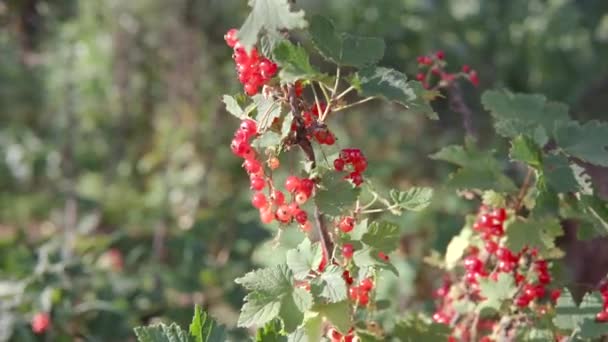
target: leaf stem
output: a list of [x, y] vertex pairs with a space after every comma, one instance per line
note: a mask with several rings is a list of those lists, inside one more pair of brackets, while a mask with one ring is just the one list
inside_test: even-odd
[[520, 209], [526, 194], [531, 184], [533, 172], [532, 168], [528, 167], [526, 175], [519, 192], [514, 206], [515, 211], [517, 211]]
[[351, 86], [345, 90], [336, 97], [336, 100], [339, 100], [350, 92], [356, 88], [353, 86]]
[[367, 98], [360, 100], [356, 102], [345, 105], [341, 107], [339, 107], [333, 110], [335, 112], [341, 111], [358, 105], [365, 103], [372, 100], [376, 99], [376, 97], [367, 97]]

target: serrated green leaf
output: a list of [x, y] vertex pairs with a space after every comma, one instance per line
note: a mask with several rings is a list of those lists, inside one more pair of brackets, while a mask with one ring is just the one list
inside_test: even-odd
[[332, 265], [327, 267], [320, 277], [323, 282], [323, 286], [320, 295], [328, 300], [329, 302], [334, 303], [342, 301], [347, 299], [347, 286], [345, 281], [343, 277], [343, 270], [335, 265]]
[[255, 148], [258, 149], [262, 149], [262, 150], [269, 147], [274, 147], [280, 145], [281, 141], [282, 140], [280, 135], [272, 131], [268, 131], [263, 134], [252, 141], [251, 145]]
[[220, 326], [205, 312], [196, 304], [194, 311], [193, 319], [189, 327], [189, 332], [195, 342], [222, 342], [226, 340], [226, 332], [224, 327]]
[[292, 125], [293, 119], [293, 115], [290, 111], [284, 118], [282, 123], [281, 130], [281, 134], [280, 136], [281, 140], [286, 139], [284, 138], [288, 137], [291, 132]]
[[578, 182], [576, 180], [568, 159], [562, 155], [547, 154], [543, 161], [543, 174], [547, 183], [552, 189], [558, 193], [576, 192], [579, 188]]
[[257, 109], [257, 113], [255, 119], [257, 123], [258, 132], [263, 133], [272, 125], [273, 121], [281, 115], [281, 107], [280, 103], [276, 102], [272, 99], [266, 99], [263, 95], [259, 94], [253, 96], [252, 99]]
[[317, 190], [314, 199], [318, 206], [323, 209], [323, 213], [333, 216], [338, 216], [344, 211], [346, 211], [354, 205], [360, 193], [360, 188], [354, 186], [343, 178], [339, 173], [332, 172], [326, 174], [323, 178], [321, 184], [321, 188]]
[[276, 45], [273, 51], [273, 56], [276, 63], [281, 67], [279, 74], [282, 83], [293, 83], [301, 79], [318, 79], [321, 75], [310, 63], [308, 54], [304, 48], [300, 46], [297, 46], [286, 40]]
[[577, 306], [569, 290], [565, 287], [557, 301], [553, 322], [560, 330], [574, 331], [578, 331], [579, 336], [585, 338], [596, 338], [605, 333], [607, 328], [602, 327], [602, 323], [595, 323], [595, 315], [603, 309], [603, 301], [601, 296], [597, 292], [585, 294], [579, 306]]
[[541, 220], [531, 219], [524, 221], [522, 218], [510, 223], [506, 228], [506, 246], [510, 249], [517, 253], [525, 247], [533, 248], [537, 248], [540, 256], [547, 257], [552, 250], [556, 248], [555, 243], [555, 239], [563, 234], [563, 229], [557, 219], [547, 219]]
[[390, 271], [394, 274], [398, 276], [398, 271], [393, 264], [389, 261], [385, 261], [381, 259], [378, 255], [379, 251], [375, 249], [369, 247], [365, 247], [360, 250], [355, 251], [353, 257], [353, 261], [355, 265], [362, 269], [368, 267], [374, 268], [385, 269]]
[[558, 123], [555, 128], [555, 136], [558, 146], [571, 156], [596, 165], [608, 167], [608, 123], [605, 123], [593, 120], [580, 125], [577, 121], [562, 122]]
[[425, 209], [431, 202], [433, 194], [433, 189], [426, 187], [413, 187], [404, 192], [399, 191], [395, 190], [391, 190], [389, 194], [393, 202], [393, 205], [399, 208], [404, 210], [419, 211]]
[[608, 204], [604, 201], [595, 196], [589, 195], [580, 195], [579, 197], [580, 205], [583, 209], [586, 214], [588, 219], [590, 219], [597, 228], [602, 231], [604, 235], [608, 233]]
[[400, 321], [395, 324], [394, 335], [397, 340], [403, 342], [434, 341], [442, 341], [446, 340], [450, 334], [450, 330], [447, 325], [424, 321], [418, 317], [412, 316]]
[[[424, 98], [426, 90], [418, 88], [416, 82], [408, 82], [406, 75], [396, 70], [388, 68], [373, 66], [369, 66], [359, 71], [358, 76], [355, 80], [356, 86], [360, 91], [361, 96], [366, 97], [380, 97], [400, 104], [408, 109], [413, 113], [425, 114], [431, 119], [438, 119], [437, 115], [428, 104], [428, 99]], [[426, 105], [422, 109], [421, 105]]]
[[284, 342], [287, 340], [286, 337], [281, 335], [281, 330], [282, 330], [280, 322], [277, 320], [273, 320], [257, 330], [255, 338], [255, 342]]
[[348, 234], [351, 240], [361, 240], [364, 234], [368, 232], [368, 219], [366, 218], [362, 220], [361, 220], [355, 224], [355, 226], [352, 231]]
[[321, 341], [322, 331], [322, 326], [323, 322], [320, 314], [310, 311], [305, 314], [304, 324], [293, 333], [288, 336], [288, 342], [314, 342]]
[[279, 30], [284, 30], [301, 29], [306, 27], [307, 23], [304, 17], [304, 11], [300, 10], [295, 12], [291, 12], [288, 0], [250, 0], [249, 5], [252, 9], [249, 15], [239, 30], [238, 35], [239, 42], [244, 45], [248, 51], [256, 44], [259, 34], [264, 31], [274, 34]]
[[503, 174], [499, 163], [493, 156], [493, 151], [481, 151], [475, 147], [472, 143], [468, 143], [466, 149], [462, 146], [448, 146], [429, 157], [436, 160], [443, 160], [461, 166], [457, 171], [450, 175], [448, 185], [454, 188], [461, 189], [471, 189], [488, 190], [492, 189], [501, 192], [512, 192], [518, 190], [512, 180]]
[[534, 168], [540, 168], [542, 163], [541, 152], [539, 148], [530, 138], [526, 137], [520, 135], [511, 141], [510, 158], [527, 164]]
[[310, 32], [313, 43], [319, 52], [326, 58], [339, 65], [359, 67], [375, 63], [383, 57], [384, 53], [385, 45], [383, 40], [379, 38], [363, 37], [356, 36], [346, 33], [337, 33], [332, 22], [322, 16], [316, 15], [311, 19]]
[[190, 337], [187, 332], [183, 330], [175, 323], [168, 325], [162, 324], [158, 324], [147, 326], [143, 326], [134, 328], [135, 335], [136, 335], [139, 342], [190, 342]]
[[347, 333], [353, 325], [352, 317], [351, 312], [351, 306], [349, 301], [343, 301], [336, 303], [318, 304], [314, 306], [312, 310], [319, 313], [320, 316], [326, 318], [337, 330], [343, 334]]
[[368, 232], [363, 235], [361, 240], [367, 245], [383, 252], [392, 252], [397, 248], [400, 235], [399, 230], [399, 226], [390, 222], [383, 221], [381, 222], [374, 222], [368, 227]]
[[448, 270], [453, 269], [458, 263], [464, 254], [465, 250], [469, 247], [472, 234], [471, 228], [463, 228], [459, 234], [459, 235], [453, 237], [447, 247], [445, 257], [445, 265]]
[[307, 292], [300, 288], [293, 286], [293, 275], [286, 265], [279, 265], [274, 267], [256, 270], [248, 273], [244, 276], [235, 280], [235, 282], [241, 285], [246, 289], [251, 291], [245, 298], [245, 303], [242, 307], [238, 322], [239, 327], [259, 326], [265, 324], [278, 317], [282, 320], [285, 331], [293, 331], [300, 324], [303, 317], [303, 312], [309, 308], [312, 304], [312, 296]]
[[309, 239], [305, 238], [296, 249], [290, 250], [287, 252], [286, 257], [287, 265], [293, 273], [295, 279], [302, 280], [306, 278], [312, 269], [317, 269], [322, 259], [322, 252], [319, 243], [311, 243]]
[[223, 99], [222, 100], [225, 105], [226, 111], [228, 112], [239, 119], [241, 119], [245, 116], [243, 110], [238, 103], [235, 98], [229, 95], [223, 95]]
[[424, 88], [420, 82], [416, 81], [408, 81], [409, 88], [413, 90], [413, 91], [416, 96], [413, 100], [408, 103], [408, 108], [405, 113], [410, 113], [414, 115], [423, 115], [427, 116], [430, 120], [438, 120], [439, 117], [430, 104], [431, 101], [440, 96], [440, 93], [434, 90], [428, 90]]
[[556, 122], [565, 121], [569, 121], [568, 108], [562, 104], [549, 102], [542, 95], [524, 94], [515, 94], [505, 91], [491, 90], [484, 93], [482, 97], [482, 103], [487, 110], [491, 113], [495, 120], [495, 127], [498, 134], [507, 137], [514, 138], [521, 134], [529, 138], [541, 147], [545, 145], [552, 134]]
[[496, 281], [488, 278], [479, 280], [480, 293], [485, 299], [479, 305], [479, 311], [488, 308], [499, 311], [503, 303], [507, 300], [512, 300], [513, 296], [517, 290], [512, 276], [505, 273], [500, 273]]

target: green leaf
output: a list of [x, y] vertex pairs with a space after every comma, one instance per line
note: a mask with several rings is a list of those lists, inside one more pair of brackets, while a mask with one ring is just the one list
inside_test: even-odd
[[490, 308], [499, 311], [503, 303], [507, 300], [511, 300], [517, 289], [512, 276], [504, 273], [500, 273], [496, 281], [494, 281], [488, 278], [479, 280], [480, 293], [485, 299], [479, 305], [479, 310]]
[[255, 118], [258, 126], [258, 131], [261, 133], [265, 132], [272, 124], [275, 118], [280, 117], [281, 113], [281, 107], [280, 103], [276, 102], [272, 99], [266, 99], [262, 94], [258, 94], [251, 97], [256, 106], [257, 110], [257, 114]]
[[286, 255], [287, 264], [291, 271], [293, 272], [295, 279], [302, 280], [306, 278], [312, 269], [316, 270], [322, 259], [322, 251], [318, 242], [313, 244], [308, 238], [305, 238], [296, 249], [289, 250]]
[[282, 123], [280, 139], [282, 140], [288, 137], [291, 132], [291, 130], [293, 119], [293, 115], [290, 111], [284, 118]]
[[541, 152], [537, 145], [529, 138], [520, 135], [515, 138], [511, 142], [510, 158], [527, 164], [534, 168], [538, 168], [542, 165], [542, 161]]
[[280, 144], [282, 140], [280, 135], [272, 131], [267, 131], [260, 136], [253, 140], [251, 144], [254, 148], [261, 149], [263, 149], [280, 145]]
[[575, 178], [573, 171], [567, 158], [562, 155], [549, 154], [545, 156], [543, 163], [543, 174], [549, 186], [558, 193], [576, 192], [579, 188], [579, 184]]
[[346, 211], [353, 206], [360, 193], [360, 188], [354, 186], [343, 178], [339, 173], [334, 172], [330, 172], [325, 174], [322, 180], [320, 189], [318, 189], [314, 198], [318, 206], [323, 209], [323, 213], [333, 216], [338, 216], [344, 211]]
[[515, 192], [517, 189], [512, 180], [502, 173], [500, 164], [493, 156], [493, 151], [481, 151], [469, 141], [466, 148], [462, 146], [448, 146], [430, 156], [433, 159], [446, 161], [462, 167], [449, 176], [448, 186], [459, 189], [471, 189], [488, 190], [492, 189], [501, 192]]
[[579, 206], [583, 208], [583, 209], [586, 214], [586, 218], [593, 222], [594, 226], [605, 235], [608, 231], [608, 204], [604, 201], [595, 196], [589, 195], [579, 195]]
[[577, 306], [569, 290], [564, 288], [557, 302], [555, 310], [555, 317], [552, 322], [561, 330], [574, 331], [578, 331], [578, 336], [587, 339], [596, 338], [608, 333], [608, 329], [605, 323], [595, 323], [595, 315], [603, 309], [603, 301], [601, 295], [597, 292], [585, 294], [579, 306]]
[[608, 124], [593, 120], [580, 125], [577, 121], [561, 122], [556, 125], [555, 132], [555, 136], [558, 146], [571, 156], [596, 165], [608, 167]]
[[505, 207], [506, 205], [506, 201], [505, 197], [501, 194], [496, 192], [493, 190], [484, 191], [482, 195], [482, 200], [483, 204], [484, 204], [491, 207]]
[[392, 252], [397, 248], [399, 241], [400, 234], [398, 225], [390, 222], [383, 221], [381, 222], [374, 222], [368, 227], [368, 232], [363, 235], [361, 240], [367, 245], [384, 252]]
[[548, 257], [555, 248], [555, 239], [559, 236], [563, 235], [563, 230], [558, 220], [554, 218], [552, 219], [546, 219], [542, 220], [532, 219], [527, 220], [519, 219], [509, 224], [506, 228], [506, 246], [510, 249], [517, 253], [525, 247], [533, 248], [537, 248], [540, 256], [544, 257]]
[[313, 42], [318, 51], [326, 58], [339, 65], [358, 67], [362, 67], [366, 65], [373, 64], [380, 60], [384, 54], [385, 45], [383, 40], [379, 38], [363, 37], [356, 36], [346, 33], [337, 33], [332, 22], [321, 16], [315, 15], [311, 20], [310, 34]]
[[378, 255], [379, 251], [375, 249], [369, 247], [365, 247], [360, 250], [355, 251], [353, 256], [353, 260], [354, 264], [360, 268], [365, 268], [367, 267], [385, 269], [391, 271], [393, 274], [398, 275], [398, 271], [393, 264], [388, 261], [382, 260]]
[[257, 342], [284, 342], [288, 339], [281, 335], [281, 323], [277, 320], [273, 320], [257, 330], [255, 340]]
[[405, 113], [410, 113], [416, 115], [423, 115], [427, 116], [430, 120], [438, 120], [439, 118], [436, 112], [435, 112], [430, 104], [431, 101], [440, 96], [440, 93], [435, 90], [428, 90], [424, 88], [420, 82], [416, 81], [409, 81], [408, 84], [413, 91], [416, 96], [414, 100], [408, 103], [408, 108]]
[[451, 331], [447, 325], [431, 322], [427, 322], [414, 315], [396, 323], [394, 331], [394, 335], [397, 340], [403, 342], [435, 341], [446, 341]]
[[227, 111], [231, 114], [239, 119], [243, 119], [244, 115], [244, 112], [234, 97], [227, 95], [223, 95], [223, 99], [222, 100], [225, 105]]
[[226, 332], [224, 327], [220, 326], [205, 312], [196, 304], [194, 311], [194, 314], [192, 322], [189, 327], [189, 331], [195, 342], [222, 342], [226, 340]]
[[469, 247], [472, 234], [472, 229], [464, 227], [458, 235], [453, 237], [447, 247], [445, 257], [445, 265], [448, 270], [453, 269], [458, 263], [464, 254], [465, 250]]
[[322, 325], [323, 323], [321, 315], [315, 312], [310, 311], [305, 314], [304, 324], [293, 333], [288, 336], [288, 342], [314, 342], [321, 341], [322, 331]]
[[541, 95], [521, 94], [515, 94], [505, 91], [490, 90], [484, 93], [482, 97], [482, 103], [495, 119], [495, 127], [498, 134], [507, 137], [514, 138], [521, 134], [529, 138], [541, 147], [545, 145], [553, 132], [556, 122], [565, 121], [569, 121], [568, 108], [562, 104], [547, 102], [545, 97]]
[[320, 316], [326, 318], [337, 330], [343, 334], [347, 333], [353, 325], [352, 317], [351, 312], [351, 306], [349, 301], [343, 301], [336, 303], [318, 304], [314, 306], [312, 310], [319, 313]]
[[[374, 66], [370, 66], [359, 71], [357, 81], [357, 88], [359, 88], [361, 96], [366, 97], [381, 97], [387, 100], [398, 103], [409, 109], [414, 113], [427, 115], [431, 119], [438, 119], [437, 115], [428, 105], [428, 101], [425, 101], [426, 90], [418, 88], [419, 84], [416, 82], [408, 82], [406, 75], [396, 70], [388, 68]], [[429, 107], [422, 108], [423, 104]]]
[[301, 79], [316, 79], [320, 77], [320, 74], [310, 63], [308, 54], [304, 48], [300, 46], [297, 46], [286, 40], [276, 45], [273, 51], [273, 56], [276, 63], [281, 67], [279, 74], [282, 83], [293, 83]]
[[282, 320], [285, 331], [293, 331], [300, 324], [303, 317], [303, 312], [307, 310], [312, 304], [312, 296], [307, 292], [300, 288], [293, 286], [293, 275], [286, 265], [278, 265], [280, 266], [256, 270], [248, 273], [244, 276], [235, 280], [235, 282], [251, 292], [245, 298], [245, 303], [242, 307], [238, 322], [239, 327], [261, 326], [278, 317]]
[[249, 15], [239, 30], [238, 35], [239, 42], [244, 45], [248, 51], [256, 44], [259, 34], [264, 30], [272, 35], [279, 30], [284, 30], [301, 29], [306, 27], [307, 23], [304, 17], [304, 11], [300, 10], [295, 12], [291, 12], [288, 0], [250, 0], [249, 4], [252, 9]]
[[433, 189], [426, 187], [414, 187], [404, 192], [403, 192], [392, 189], [389, 194], [392, 200], [394, 205], [403, 210], [420, 211], [426, 208], [431, 202], [433, 194]]
[[347, 286], [345, 281], [343, 277], [343, 273], [342, 269], [334, 265], [332, 265], [327, 267], [320, 277], [323, 282], [323, 287], [320, 295], [325, 298], [329, 300], [329, 302], [334, 303], [342, 301], [347, 299]]
[[143, 326], [134, 328], [135, 335], [136, 335], [139, 342], [190, 342], [190, 337], [187, 332], [183, 330], [175, 323], [168, 325], [162, 324], [158, 324], [147, 326]]

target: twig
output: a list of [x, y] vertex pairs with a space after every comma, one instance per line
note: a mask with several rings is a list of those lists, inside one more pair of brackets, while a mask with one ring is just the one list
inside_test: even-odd
[[460, 85], [456, 82], [451, 82], [451, 84], [448, 88], [449, 96], [449, 106], [452, 111], [462, 114], [463, 120], [463, 126], [467, 135], [477, 139], [477, 132], [473, 124], [473, 112], [466, 103], [464, 99], [462, 91]]
[[367, 102], [373, 100], [377, 98], [375, 97], [367, 97], [367, 98], [360, 100], [356, 102], [351, 103], [347, 105], [340, 107], [334, 109], [333, 112], [337, 112], [353, 107]]
[[339, 100], [340, 99], [346, 95], [350, 92], [355, 89], [354, 86], [351, 86], [345, 90], [340, 94], [337, 96], [335, 100]]
[[524, 198], [531, 184], [532, 177], [533, 173], [533, 169], [529, 167], [528, 167], [526, 175], [523, 183], [518, 194], [514, 207], [515, 211], [518, 211], [521, 207]]
[[295, 91], [295, 85], [288, 85], [288, 95], [289, 105], [293, 115], [296, 122], [295, 142], [299, 145], [309, 160], [313, 163], [312, 167], [314, 168], [316, 164], [315, 156], [314, 151], [310, 142], [307, 137], [307, 134], [303, 118], [302, 119], [301, 111]]

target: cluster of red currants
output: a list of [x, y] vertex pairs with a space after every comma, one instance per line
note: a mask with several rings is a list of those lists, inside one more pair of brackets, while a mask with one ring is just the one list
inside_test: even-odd
[[241, 45], [237, 38], [237, 29], [231, 29], [225, 34], [224, 38], [228, 46], [234, 49], [233, 59], [235, 62], [239, 80], [243, 85], [245, 93], [250, 96], [254, 95], [259, 92], [260, 87], [268, 83], [277, 72], [278, 69], [277, 64], [265, 57], [261, 57], [255, 47], [248, 53], [245, 48]]
[[350, 148], [342, 149], [337, 159], [333, 163], [335, 170], [340, 172], [345, 171], [350, 164], [352, 171], [344, 178], [350, 181], [357, 186], [361, 185], [363, 181], [362, 173], [367, 169], [367, 159], [363, 154], [360, 149]]
[[[286, 191], [292, 195], [292, 201], [287, 203], [284, 193], [276, 188], [271, 177], [266, 177], [263, 164], [256, 158], [256, 154], [249, 141], [257, 135], [257, 123], [250, 119], [244, 119], [235, 133], [231, 145], [231, 149], [234, 154], [244, 159], [243, 167], [250, 177], [250, 187], [254, 192], [252, 199], [252, 205], [259, 210], [261, 222], [268, 224], [275, 220], [286, 224], [295, 220], [303, 231], [309, 231], [311, 227], [307, 212], [300, 208], [313, 194], [315, 183], [311, 179], [292, 176], [287, 177], [285, 184]], [[276, 169], [281, 165], [277, 157], [272, 157], [266, 162], [271, 171]], [[268, 196], [263, 192], [268, 188]]]
[[326, 334], [326, 337], [332, 342], [358, 342], [360, 341], [359, 337], [355, 336], [353, 333], [352, 327], [346, 335], [341, 334], [339, 331], [334, 328], [329, 328]]
[[[309, 129], [314, 126], [318, 119], [320, 115], [326, 111], [327, 107], [326, 103], [322, 103], [318, 106], [315, 104], [312, 105], [310, 110], [302, 112], [302, 117], [306, 128]], [[314, 137], [319, 144], [332, 145], [335, 143], [336, 139], [333, 133], [326, 127], [314, 128], [313, 133]]]
[[367, 306], [369, 302], [369, 294], [373, 288], [373, 283], [372, 279], [368, 277], [362, 280], [358, 286], [351, 285], [349, 288], [349, 298], [356, 303], [361, 306]]
[[446, 55], [443, 51], [439, 51], [431, 55], [426, 55], [417, 57], [418, 66], [421, 71], [416, 75], [416, 79], [421, 82], [425, 89], [431, 89], [431, 82], [437, 82], [439, 87], [446, 87], [458, 77], [466, 77], [474, 86], [478, 86], [479, 82], [479, 78], [476, 70], [471, 69], [469, 65], [463, 65], [460, 73], [451, 73], [446, 71], [445, 68], [446, 64], [444, 60]]
[[[433, 317], [436, 322], [455, 326], [455, 330], [460, 326], [456, 313], [453, 307], [455, 301], [465, 299], [477, 302], [483, 299], [480, 293], [479, 280], [487, 278], [496, 281], [501, 273], [511, 275], [518, 288], [514, 303], [520, 309], [529, 307], [532, 302], [546, 300], [556, 301], [560, 294], [559, 288], [548, 292], [548, 287], [552, 280], [548, 267], [547, 261], [539, 257], [536, 249], [523, 248], [521, 251], [515, 252], [502, 245], [504, 233], [504, 224], [507, 218], [507, 211], [503, 208], [492, 209], [482, 204], [473, 228], [479, 235], [484, 243], [483, 251], [473, 245], [468, 248], [468, 254], [463, 261], [464, 274], [461, 283], [454, 283], [446, 277], [443, 284], [434, 294], [441, 302]], [[542, 314], [542, 306], [538, 305], [538, 309]], [[464, 331], [466, 327], [461, 327], [460, 331]], [[468, 340], [464, 338], [460, 336], [461, 340]], [[455, 291], [451, 291], [455, 287]]]
[[596, 321], [599, 322], [608, 322], [608, 281], [605, 281], [600, 287], [600, 293], [602, 297], [603, 301], [603, 310], [596, 314]]

